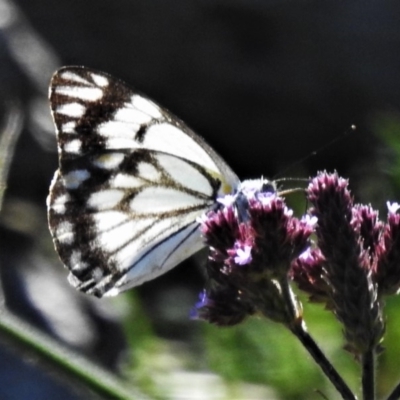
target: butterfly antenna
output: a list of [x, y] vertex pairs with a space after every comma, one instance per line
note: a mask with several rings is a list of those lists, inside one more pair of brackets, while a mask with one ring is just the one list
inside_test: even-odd
[[[287, 181], [304, 182], [309, 182], [309, 179], [307, 178], [287, 177], [282, 178], [274, 179], [274, 183], [287, 182]], [[305, 189], [301, 187], [294, 187], [296, 188], [292, 188], [284, 190], [279, 190], [278, 193], [283, 196], [289, 194], [299, 192], [304, 192]]]
[[[318, 148], [299, 160], [289, 166], [279, 173], [278, 175], [282, 175], [283, 174], [290, 169], [300, 164], [319, 153], [323, 151], [327, 148], [331, 146], [335, 143], [341, 140], [349, 134], [355, 131], [356, 129], [356, 125], [352, 125], [347, 129], [340, 135], [336, 137], [329, 142]], [[288, 179], [290, 180], [294, 180], [296, 179], [290, 178]], [[276, 181], [279, 179], [273, 179]]]

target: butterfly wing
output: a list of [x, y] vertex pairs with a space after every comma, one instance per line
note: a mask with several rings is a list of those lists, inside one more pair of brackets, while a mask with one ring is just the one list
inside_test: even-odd
[[97, 296], [112, 295], [162, 274], [203, 247], [196, 219], [214, 206], [217, 196], [231, 192], [240, 181], [223, 160], [204, 141], [173, 115], [150, 100], [109, 75], [83, 67], [64, 67], [55, 73], [50, 84], [50, 102], [57, 133], [59, 156], [59, 167], [52, 182], [48, 199], [48, 215], [50, 229], [57, 252], [70, 271], [70, 282], [80, 290]]

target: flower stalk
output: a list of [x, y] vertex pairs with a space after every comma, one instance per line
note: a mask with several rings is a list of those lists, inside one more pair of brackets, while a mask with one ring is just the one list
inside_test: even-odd
[[299, 324], [293, 327], [292, 332], [301, 343], [311, 356], [314, 360], [319, 366], [330, 381], [344, 400], [356, 400], [357, 398], [352, 392], [348, 386], [330, 362], [317, 344], [312, 337], [307, 331], [304, 324]]
[[374, 400], [375, 398], [375, 353], [373, 349], [369, 350], [371, 351], [366, 351], [362, 356], [362, 386], [363, 400]]

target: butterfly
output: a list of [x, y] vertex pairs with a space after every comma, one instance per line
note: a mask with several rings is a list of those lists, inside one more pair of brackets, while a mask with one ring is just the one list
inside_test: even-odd
[[94, 296], [113, 295], [163, 274], [205, 246], [201, 237], [198, 220], [205, 212], [219, 207], [218, 198], [237, 192], [240, 185], [238, 177], [214, 150], [179, 119], [144, 95], [105, 73], [78, 66], [62, 67], [55, 73], [50, 84], [50, 103], [57, 134], [59, 166], [52, 181], [47, 201], [49, 228], [57, 251], [62, 261], [70, 271], [69, 282], [78, 289]]

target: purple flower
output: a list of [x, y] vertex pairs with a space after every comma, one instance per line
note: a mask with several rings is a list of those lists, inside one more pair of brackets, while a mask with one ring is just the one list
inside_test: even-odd
[[[383, 223], [378, 219], [378, 211], [374, 210], [371, 206], [361, 205], [355, 205], [353, 208], [353, 214], [352, 223], [354, 228], [358, 230], [361, 237], [362, 243], [362, 248], [368, 252], [371, 258], [375, 257], [376, 248], [379, 244], [380, 239], [383, 227]], [[368, 263], [367, 269], [372, 269], [372, 259]]]
[[396, 213], [398, 206], [396, 202], [392, 204], [388, 203], [389, 212], [388, 213], [387, 222], [384, 226], [381, 234], [379, 244], [376, 249], [376, 259], [374, 265], [374, 279], [378, 284], [379, 291], [380, 295], [397, 294], [400, 288], [400, 214]]
[[318, 218], [315, 216], [311, 216], [308, 214], [304, 214], [306, 215], [303, 215], [300, 221], [300, 223], [304, 224], [312, 229], [314, 229], [318, 221]]
[[230, 326], [235, 325], [241, 322], [250, 315], [254, 314], [255, 310], [250, 302], [243, 297], [240, 292], [231, 287], [224, 286], [226, 287], [220, 287], [216, 290], [212, 289], [202, 291], [199, 297], [199, 301], [192, 310], [190, 315], [191, 319], [204, 320], [219, 326]]
[[248, 245], [244, 245], [236, 244], [235, 243], [236, 255], [234, 258], [234, 262], [238, 265], [245, 265], [251, 263], [252, 259], [251, 253], [252, 247]]
[[291, 279], [296, 282], [299, 288], [309, 294], [311, 302], [324, 302], [330, 309], [330, 301], [328, 284], [324, 276], [324, 264], [325, 260], [319, 249], [313, 249], [309, 248], [298, 257], [298, 258], [294, 260], [291, 266], [290, 275]]
[[[207, 214], [201, 221], [201, 230], [210, 251], [207, 269], [210, 288], [206, 290], [204, 300], [196, 305], [197, 312], [202, 318], [214, 323], [222, 325], [242, 321], [246, 312], [250, 315], [257, 310], [277, 321], [287, 323], [297, 312], [297, 308], [289, 314], [288, 309], [296, 307], [292, 298], [289, 307], [287, 303], [288, 299], [282, 299], [282, 290], [279, 285], [286, 285], [291, 262], [309, 246], [309, 239], [315, 224], [315, 218], [307, 217], [299, 220], [293, 216], [293, 211], [288, 208], [283, 199], [274, 192], [272, 183], [265, 180], [244, 181], [233, 199], [231, 195], [226, 199], [220, 199], [221, 208]], [[238, 318], [234, 318], [232, 312], [238, 311]], [[220, 312], [221, 318], [217, 319]]]
[[308, 198], [312, 205], [311, 214], [319, 219], [315, 230], [319, 246], [307, 256], [299, 258], [292, 266], [291, 275], [301, 288], [307, 291], [314, 300], [325, 301], [328, 308], [332, 310], [345, 327], [344, 331], [347, 342], [346, 348], [357, 354], [362, 353], [376, 346], [381, 340], [384, 330], [384, 323], [382, 317], [382, 308], [378, 294], [378, 285], [373, 279], [374, 264], [376, 263], [376, 250], [379, 246], [379, 240], [382, 224], [377, 218], [378, 213], [368, 206], [354, 205], [352, 197], [348, 188], [348, 181], [340, 177], [336, 173], [330, 174], [323, 172], [312, 180], [307, 190]]
[[400, 207], [399, 203], [395, 202], [391, 203], [389, 201], [385, 204], [387, 204], [387, 209], [388, 207], [389, 214], [396, 214]]
[[232, 206], [233, 205], [235, 201], [235, 196], [233, 195], [228, 195], [230, 194], [226, 195], [217, 199], [217, 202], [221, 204], [226, 207]]

